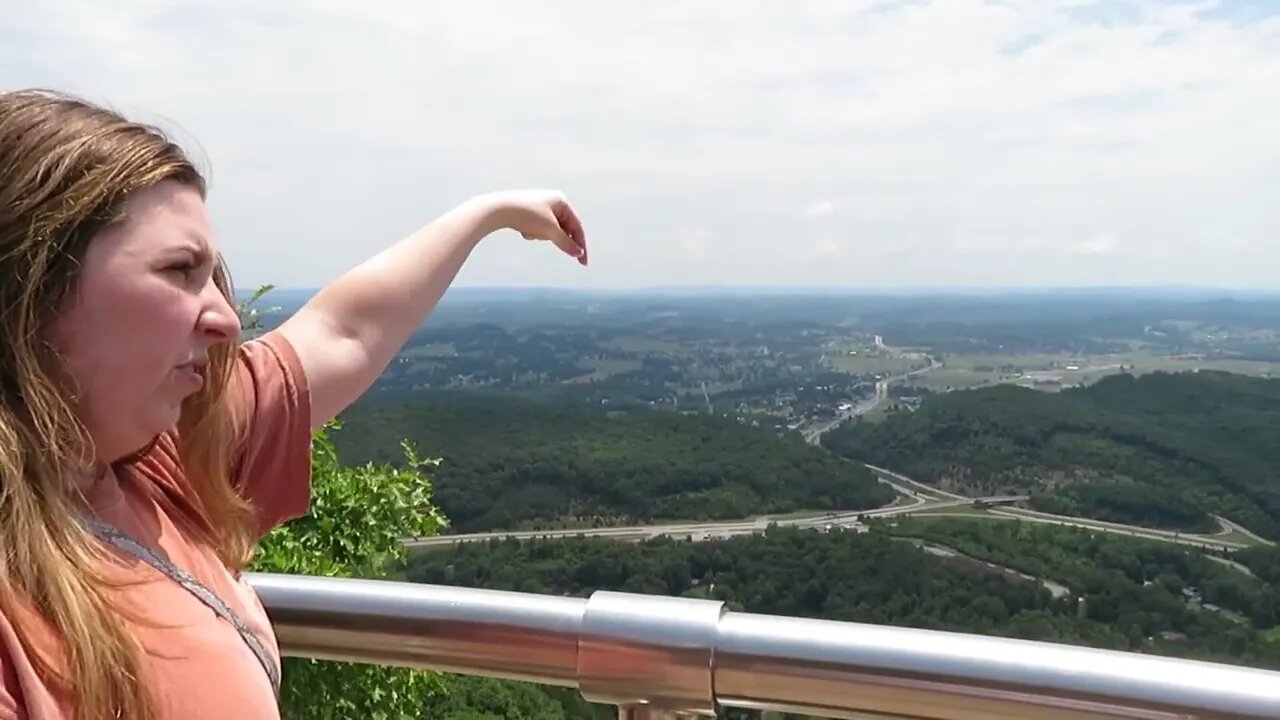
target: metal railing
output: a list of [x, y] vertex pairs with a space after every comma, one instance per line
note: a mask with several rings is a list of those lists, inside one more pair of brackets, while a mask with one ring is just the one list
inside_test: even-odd
[[382, 581], [250, 573], [249, 578], [267, 608], [285, 655], [424, 668], [579, 688], [586, 700], [620, 706], [620, 718], [668, 718], [710, 716], [718, 706], [776, 710], [829, 717], [955, 720], [1076, 720], [1110, 718], [1165, 720], [1196, 718], [1280, 718], [1280, 672], [1015, 639], [728, 611], [717, 601], [596, 591], [589, 599]]

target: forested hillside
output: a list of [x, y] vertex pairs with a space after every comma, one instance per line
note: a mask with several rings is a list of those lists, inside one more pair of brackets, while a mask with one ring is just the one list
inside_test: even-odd
[[929, 397], [915, 413], [895, 413], [882, 423], [855, 423], [828, 434], [825, 446], [848, 458], [887, 466], [925, 482], [975, 494], [1031, 492], [1033, 505], [1048, 511], [1199, 532], [1214, 526], [1207, 513], [1222, 514], [1267, 537], [1280, 537], [1280, 381], [1216, 372], [1113, 376], [1088, 387], [1052, 394], [1008, 385]]
[[890, 503], [894, 494], [863, 468], [795, 439], [780, 438], [771, 431], [718, 417], [643, 410], [614, 413], [466, 393], [417, 393], [411, 403], [365, 403], [350, 409], [334, 438], [343, 456], [353, 462], [396, 462], [400, 438], [409, 439], [425, 457], [440, 457], [434, 497], [456, 532], [514, 528], [555, 521], [610, 525], [659, 518], [714, 519], [811, 509], [863, 509]]

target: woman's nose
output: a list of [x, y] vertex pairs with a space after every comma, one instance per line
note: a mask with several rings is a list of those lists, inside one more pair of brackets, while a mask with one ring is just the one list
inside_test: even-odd
[[239, 338], [241, 330], [241, 322], [237, 311], [211, 282], [205, 292], [206, 303], [199, 320], [199, 329], [203, 332], [215, 337], [218, 341], [233, 341]]

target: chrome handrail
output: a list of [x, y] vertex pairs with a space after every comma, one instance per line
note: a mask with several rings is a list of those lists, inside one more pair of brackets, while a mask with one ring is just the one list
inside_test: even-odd
[[1038, 720], [1240, 718], [1280, 718], [1280, 673], [1244, 667], [1066, 645], [947, 632], [728, 611], [717, 601], [600, 591], [587, 599], [398, 582], [250, 573], [248, 578], [265, 604], [285, 655], [433, 669], [579, 688], [586, 699], [622, 706], [621, 718], [707, 716], [718, 706], [777, 710], [832, 717], [961, 720], [1032, 718]]

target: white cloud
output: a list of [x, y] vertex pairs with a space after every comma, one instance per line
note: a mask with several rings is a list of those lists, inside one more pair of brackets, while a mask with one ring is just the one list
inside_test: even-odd
[[[591, 239], [592, 265], [586, 272], [543, 248], [495, 237], [476, 254], [461, 277], [467, 284], [953, 284], [957, 276], [999, 283], [1085, 283], [1100, 275], [1132, 281], [1276, 285], [1280, 220], [1280, 143], [1274, 136], [1280, 114], [1280, 20], [1236, 2], [1137, 0], [1118, 6], [1067, 0], [937, 0], [907, 3], [837, 0], [746, 6], [727, 0], [618, 4], [579, 0], [343, 3], [327, 0], [284, 3], [55, 0], [0, 9], [0, 88], [39, 85], [67, 88], [133, 112], [170, 119], [199, 141], [214, 170], [211, 209], [241, 283], [317, 284], [326, 280], [470, 194], [504, 186], [561, 186], [581, 206]], [[794, 247], [823, 247], [816, 226], [796, 221], [838, 210], [845, 263], [794, 264]], [[1203, 229], [1228, 227], [1228, 237], [1253, 238], [1226, 264], [1202, 238]], [[1100, 226], [1125, 241], [1121, 252], [1083, 252], [1062, 263], [1063, 249], [1096, 243]], [[889, 251], [914, 237], [909, 254]], [[680, 263], [692, 254], [716, 263]]]
[[829, 262], [836, 256], [842, 255], [843, 249], [842, 244], [832, 238], [823, 238], [812, 244], [806, 254], [806, 259], [811, 262], [820, 261], [825, 262]]
[[815, 218], [832, 213], [836, 208], [836, 203], [832, 200], [821, 200], [809, 204], [801, 209], [801, 216], [808, 218]]
[[1118, 252], [1118, 248], [1115, 237], [1111, 233], [1105, 232], [1100, 232], [1092, 237], [1077, 244], [1071, 249], [1075, 254], [1090, 255], [1110, 255]]
[[711, 243], [710, 233], [704, 228], [685, 227], [676, 233], [686, 260], [702, 260], [708, 257]]

